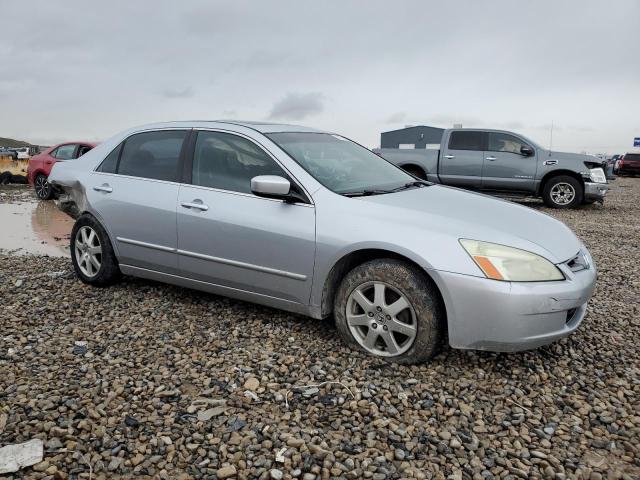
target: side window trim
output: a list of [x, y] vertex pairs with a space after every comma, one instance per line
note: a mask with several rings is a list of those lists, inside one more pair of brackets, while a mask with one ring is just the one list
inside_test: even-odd
[[306, 205], [315, 205], [311, 196], [301, 183], [269, 150], [256, 140], [242, 133], [229, 130], [212, 128], [196, 128], [192, 130], [192, 134], [187, 140], [191, 141], [185, 163], [185, 169], [183, 177], [183, 183], [190, 186], [235, 194], [246, 195], [264, 200], [274, 201], [274, 200], [242, 192], [198, 185], [193, 185], [192, 180], [192, 175], [193, 161], [195, 153], [195, 146], [198, 134], [201, 132], [209, 132], [229, 134], [240, 137], [250, 142], [262, 151], [279, 167], [284, 171], [291, 183], [292, 187], [297, 189], [306, 199]]

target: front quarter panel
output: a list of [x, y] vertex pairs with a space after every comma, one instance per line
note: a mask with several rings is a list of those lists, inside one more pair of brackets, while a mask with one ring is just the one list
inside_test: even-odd
[[368, 249], [386, 250], [410, 259], [427, 271], [436, 269], [443, 264], [436, 259], [446, 258], [447, 268], [462, 274], [478, 276], [482, 273], [459, 244], [457, 237], [435, 229], [426, 234], [425, 225], [429, 220], [426, 216], [418, 218], [410, 211], [403, 213], [394, 212], [394, 216], [388, 216], [386, 209], [371, 209], [367, 216], [359, 215], [362, 210], [361, 199], [340, 196], [325, 189], [321, 189], [315, 193], [317, 231], [316, 244], [316, 264], [311, 301], [312, 307], [321, 305], [324, 284], [333, 266], [343, 257], [353, 252]]

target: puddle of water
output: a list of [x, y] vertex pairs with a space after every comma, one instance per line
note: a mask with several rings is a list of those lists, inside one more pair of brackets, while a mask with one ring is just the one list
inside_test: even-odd
[[20, 199], [12, 203], [0, 203], [0, 250], [9, 251], [14, 254], [33, 254], [55, 256], [69, 256], [69, 239], [74, 220], [58, 209], [53, 201], [26, 201]]

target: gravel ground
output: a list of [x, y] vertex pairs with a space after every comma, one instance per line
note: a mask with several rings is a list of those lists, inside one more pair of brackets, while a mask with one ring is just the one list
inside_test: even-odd
[[[604, 209], [598, 205], [562, 212], [544, 209], [538, 201], [527, 203], [567, 222], [586, 243], [599, 265], [600, 279], [586, 319], [576, 335], [532, 352], [509, 354], [455, 351], [446, 347], [430, 364], [408, 367], [390, 365], [348, 349], [336, 338], [335, 325], [228, 299], [130, 278], [109, 289], [88, 288], [72, 276], [68, 258], [0, 256], [0, 446], [40, 437], [45, 443], [45, 461], [16, 475], [21, 478], [251, 478], [356, 479], [435, 478], [439, 479], [524, 478], [640, 478], [640, 367], [637, 339], [640, 335], [639, 297], [640, 179], [618, 179]], [[301, 386], [328, 383], [319, 387]]]

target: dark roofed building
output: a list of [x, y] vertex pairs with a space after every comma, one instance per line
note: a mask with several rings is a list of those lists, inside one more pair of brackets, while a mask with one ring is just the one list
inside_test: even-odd
[[440, 144], [444, 129], [426, 126], [409, 126], [404, 128], [381, 133], [381, 148], [409, 148], [424, 149], [427, 145]]

